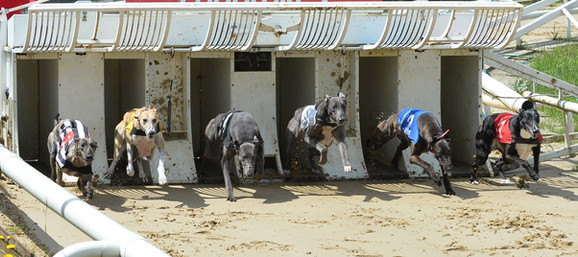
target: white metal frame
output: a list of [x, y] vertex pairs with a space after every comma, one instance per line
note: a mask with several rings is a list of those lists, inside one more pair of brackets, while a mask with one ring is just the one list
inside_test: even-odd
[[[13, 46], [12, 52], [24, 52], [155, 51], [173, 49], [179, 51], [249, 51], [255, 48], [260, 38], [264, 38], [264, 44], [276, 51], [301, 50], [331, 50], [344, 46], [344, 38], [357, 31], [349, 29], [350, 21], [355, 17], [359, 18], [370, 14], [377, 17], [365, 26], [383, 27], [381, 34], [373, 39], [356, 39], [347, 43], [347, 48], [356, 47], [363, 50], [380, 49], [447, 49], [464, 48], [471, 49], [500, 48], [510, 42], [518, 25], [523, 7], [517, 3], [507, 2], [421, 2], [350, 2], [232, 3], [145, 3], [138, 4], [114, 2], [109, 3], [42, 4], [29, 7], [26, 42], [21, 46]], [[207, 30], [200, 33], [203, 38], [201, 45], [191, 42], [188, 46], [166, 44], [170, 27], [175, 15], [188, 15], [194, 17], [207, 17]], [[289, 14], [298, 14], [299, 20], [290, 26], [273, 28], [262, 23], [263, 17], [285, 19]], [[104, 14], [116, 24], [116, 37], [104, 37], [99, 35], [102, 19]], [[90, 37], [85, 35], [80, 38], [79, 21], [89, 16], [95, 19]], [[453, 21], [457, 13], [472, 15], [466, 31], [452, 31], [464, 29]], [[271, 39], [271, 32], [278, 38], [282, 35], [293, 39], [288, 43]], [[436, 25], [446, 28], [441, 34], [433, 32]], [[448, 24], [438, 23], [448, 12], [451, 18], [442, 20]]]

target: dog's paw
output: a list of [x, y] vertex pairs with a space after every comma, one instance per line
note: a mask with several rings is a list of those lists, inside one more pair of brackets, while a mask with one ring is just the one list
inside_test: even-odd
[[350, 166], [344, 166], [344, 172], [347, 173], [351, 173], [352, 171], [352, 167]]
[[475, 180], [473, 180], [469, 182], [473, 185], [479, 185], [479, 181]]
[[135, 172], [133, 169], [127, 168], [127, 175], [131, 177], [134, 176]]
[[228, 196], [227, 201], [234, 202], [238, 201], [237, 200], [234, 196]]
[[504, 178], [506, 179], [501, 179], [502, 184], [510, 184], [513, 182], [508, 178]]
[[454, 190], [450, 188], [451, 189], [446, 190], [446, 195], [452, 196], [457, 194], [455, 192]]
[[167, 184], [167, 180], [166, 176], [162, 175], [164, 176], [160, 176], [159, 174], [158, 182], [160, 186], [165, 185]]

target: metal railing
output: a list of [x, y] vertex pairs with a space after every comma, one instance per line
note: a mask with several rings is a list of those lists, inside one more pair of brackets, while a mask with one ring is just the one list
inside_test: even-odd
[[[541, 154], [540, 158], [543, 160], [551, 159], [578, 152], [578, 144], [572, 144], [572, 135], [574, 131], [574, 127], [573, 114], [575, 109], [567, 108], [564, 104], [563, 96], [569, 96], [578, 97], [578, 88], [574, 85], [531, 68], [525, 65], [510, 60], [490, 51], [484, 51], [484, 63], [495, 68], [521, 78], [532, 82], [532, 85], [539, 84], [558, 91], [558, 95], [557, 99], [545, 99], [545, 96], [533, 93], [535, 91], [533, 85], [531, 92], [526, 92], [522, 97], [530, 99], [560, 110], [563, 114], [564, 118], [564, 132], [563, 136], [565, 143], [565, 147]], [[567, 1], [554, 9], [545, 11], [539, 10], [560, 1], [558, 0], [544, 0], [535, 3], [525, 8], [522, 13], [524, 19], [537, 18], [521, 26], [516, 32], [514, 38], [518, 40], [518, 44], [520, 44], [520, 38], [529, 32], [540, 27], [558, 17], [564, 15], [568, 18], [568, 37], [570, 37], [570, 25], [572, 24], [578, 29], [578, 23], [570, 13], [575, 13], [578, 6], [578, 0]], [[560, 136], [553, 136], [559, 139]], [[558, 104], [552, 104], [553, 101]]]
[[[54, 256], [122, 256], [126, 257], [157, 256], [161, 257], [170, 255], [151, 244], [147, 239], [127, 229], [77, 197], [55, 183], [28, 164], [21, 158], [0, 144], [0, 170], [20, 186], [52, 210], [92, 238], [100, 241], [73, 245], [71, 249], [66, 249]], [[77, 255], [69, 255], [63, 253], [85, 253]]]
[[254, 48], [267, 48], [278, 51], [297, 50], [329, 50], [344, 46], [366, 50], [375, 49], [444, 49], [465, 48], [472, 49], [501, 48], [510, 42], [519, 24], [522, 8], [520, 4], [509, 2], [367, 2], [264, 3], [112, 3], [40, 4], [28, 8], [27, 24], [17, 21], [14, 26], [26, 26], [25, 41], [11, 41], [11, 51], [20, 52], [155, 51], [171, 49], [179, 51], [248, 51]]

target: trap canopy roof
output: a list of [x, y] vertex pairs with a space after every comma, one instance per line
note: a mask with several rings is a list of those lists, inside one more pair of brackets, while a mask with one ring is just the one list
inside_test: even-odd
[[472, 49], [501, 48], [509, 43], [518, 28], [523, 5], [510, 2], [346, 2], [268, 3], [132, 3], [114, 2], [109, 3], [41, 4], [30, 7], [27, 15], [17, 15], [11, 18], [7, 51], [19, 53], [34, 52], [115, 52], [138, 51], [250, 51], [331, 50], [344, 47], [363, 50], [384, 49]]

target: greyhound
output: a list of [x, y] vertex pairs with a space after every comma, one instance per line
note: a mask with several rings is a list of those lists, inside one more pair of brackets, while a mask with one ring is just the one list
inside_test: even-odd
[[372, 154], [383, 145], [393, 138], [397, 136], [401, 141], [392, 160], [391, 164], [395, 167], [397, 167], [402, 151], [411, 145], [411, 152], [410, 163], [415, 164], [423, 168], [439, 187], [442, 182], [434, 170], [432, 165], [422, 160], [419, 156], [423, 153], [428, 151], [432, 152], [441, 165], [443, 173], [443, 183], [447, 195], [455, 195], [455, 191], [452, 188], [448, 177], [452, 169], [450, 141], [446, 136], [449, 130], [443, 131], [439, 122], [431, 112], [424, 111], [412, 108], [408, 108], [401, 111], [390, 116], [385, 120], [379, 123], [373, 133], [367, 141], [366, 147]]
[[[297, 109], [288, 124], [286, 133], [287, 139], [287, 164], [286, 168], [291, 168], [292, 158], [293, 160], [296, 148], [301, 141], [308, 143], [310, 147], [315, 149], [315, 151], [310, 151], [309, 160], [315, 173], [321, 175], [322, 173], [320, 166], [326, 164], [327, 160], [327, 149], [332, 143], [335, 138], [337, 140], [345, 173], [352, 173], [351, 165], [348, 159], [347, 147], [345, 141], [346, 132], [345, 127], [347, 102], [343, 93], [339, 92], [336, 98], [328, 95], [322, 100], [313, 105], [304, 106]], [[315, 162], [315, 157], [320, 155], [319, 162]], [[290, 170], [286, 170], [284, 174], [289, 174]]]
[[[231, 161], [237, 153], [244, 177], [253, 176], [255, 172], [258, 180], [264, 172], [264, 156], [263, 141], [257, 124], [253, 116], [248, 111], [231, 111], [226, 113], [222, 113], [210, 120], [205, 129], [205, 138], [206, 142], [205, 146], [204, 161], [213, 161], [220, 158], [221, 166], [228, 195], [227, 200], [233, 202], [237, 200], [233, 195], [233, 188], [230, 176], [231, 169], [236, 171], [235, 164]], [[200, 178], [204, 177], [204, 169], [205, 165], [203, 164], [202, 172]]]
[[155, 148], [158, 148], [160, 156], [157, 169], [158, 175], [158, 182], [161, 186], [167, 184], [164, 163], [165, 154], [164, 147], [164, 138], [161, 132], [161, 128], [157, 111], [151, 103], [148, 107], [135, 108], [125, 113], [122, 120], [117, 124], [114, 134], [115, 140], [113, 160], [106, 173], [104, 174], [105, 178], [110, 178], [114, 172], [117, 163], [126, 148], [128, 161], [127, 174], [132, 177], [135, 173], [132, 161], [133, 147], [135, 147], [139, 155], [136, 160], [137, 165], [139, 169], [139, 176], [143, 183], [148, 183], [149, 180], [143, 169], [142, 163], [142, 159], [149, 161], [153, 156]]
[[[497, 149], [501, 152], [502, 156], [495, 164], [499, 172], [502, 182], [507, 183], [511, 182], [503, 175], [502, 165], [512, 163], [517, 164], [525, 168], [531, 178], [537, 182], [541, 181], [539, 174], [539, 159], [541, 143], [543, 139], [539, 129], [540, 117], [532, 101], [524, 101], [518, 115], [507, 113], [498, 113], [488, 116], [483, 122], [476, 134], [475, 139], [476, 152], [472, 164], [471, 178], [470, 180], [472, 184], [479, 184], [478, 180], [476, 176], [476, 171], [487, 162], [488, 156], [493, 149]], [[532, 151], [534, 158], [534, 170], [525, 159], [529, 156]]]
[[77, 184], [83, 195], [91, 199], [94, 191], [92, 180], [93, 173], [91, 164], [94, 159], [94, 154], [97, 148], [97, 142], [90, 138], [87, 127], [79, 120], [69, 119], [59, 121], [59, 114], [55, 119], [55, 127], [49, 134], [47, 140], [47, 144], [49, 155], [49, 160], [51, 168], [51, 179], [60, 185], [63, 186], [62, 175], [63, 172], [69, 175], [78, 177]]

